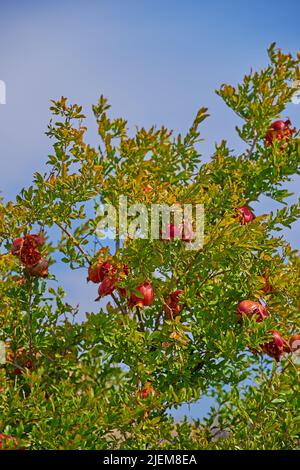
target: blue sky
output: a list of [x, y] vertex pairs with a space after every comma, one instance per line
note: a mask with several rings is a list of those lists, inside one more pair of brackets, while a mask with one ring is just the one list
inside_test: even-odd
[[[208, 106], [211, 117], [203, 127], [203, 136], [206, 140], [202, 147], [203, 158], [207, 160], [213, 151], [215, 142], [227, 137], [231, 148], [239, 150], [240, 143], [234, 129], [238, 119], [213, 92], [224, 82], [236, 84], [251, 67], [260, 68], [267, 64], [266, 48], [274, 41], [285, 51], [295, 52], [300, 49], [300, 2], [295, 0], [286, 3], [276, 0], [252, 1], [152, 0], [74, 0], [12, 1], [0, 3], [0, 79], [7, 83], [7, 105], [0, 105], [0, 153], [1, 159], [0, 188], [5, 199], [13, 198], [17, 191], [31, 182], [32, 172], [44, 170], [47, 155], [51, 152], [51, 143], [44, 134], [50, 117], [48, 100], [63, 95], [82, 105], [88, 117], [90, 143], [97, 144], [96, 128], [90, 110], [100, 94], [107, 96], [112, 106], [112, 113], [127, 118], [131, 129], [136, 125], [148, 127], [162, 124], [181, 132], [186, 131], [199, 106]], [[81, 302], [83, 309], [94, 309], [95, 286], [82, 287], [82, 273], [73, 272], [63, 281], [70, 292], [69, 300], [75, 303]], [[296, 127], [300, 128], [300, 105], [290, 104], [284, 117], [289, 116]], [[299, 249], [299, 222], [286, 235], [293, 245]], [[263, 199], [261, 205], [255, 204], [256, 213], [261, 213], [274, 209], [275, 204]], [[299, 178], [288, 186], [299, 196]], [[191, 413], [200, 417], [203, 408], [197, 407]]]

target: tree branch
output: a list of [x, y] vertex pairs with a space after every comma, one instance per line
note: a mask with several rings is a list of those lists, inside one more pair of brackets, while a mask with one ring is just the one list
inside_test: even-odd
[[56, 221], [55, 222], [55, 223], [65, 234], [72, 242], [82, 254], [90, 265], [91, 259], [90, 257], [81, 246], [79, 242], [76, 239], [63, 225]]

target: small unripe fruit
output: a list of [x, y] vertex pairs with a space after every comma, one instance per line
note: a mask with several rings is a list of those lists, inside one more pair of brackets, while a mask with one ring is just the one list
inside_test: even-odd
[[142, 399], [146, 399], [147, 397], [156, 395], [156, 391], [155, 390], [150, 382], [147, 382], [143, 387], [140, 392], [140, 395]]
[[154, 289], [152, 285], [149, 281], [145, 281], [144, 283], [138, 286], [136, 290], [139, 291], [142, 296], [143, 297], [139, 297], [137, 296], [138, 295], [132, 294], [129, 299], [129, 304], [132, 306], [139, 307], [143, 307], [148, 306], [152, 304], [154, 300]]
[[245, 225], [251, 222], [255, 219], [255, 214], [246, 206], [242, 206], [236, 209], [236, 217], [239, 221], [241, 225]]
[[146, 193], [148, 193], [152, 191], [152, 188], [150, 184], [149, 183], [144, 187], [143, 191]]
[[237, 307], [237, 313], [240, 319], [244, 316], [246, 316], [250, 318], [254, 316], [256, 317], [256, 322], [260, 322], [265, 318], [267, 317], [267, 309], [261, 303], [250, 300], [245, 300], [241, 302], [240, 302]]

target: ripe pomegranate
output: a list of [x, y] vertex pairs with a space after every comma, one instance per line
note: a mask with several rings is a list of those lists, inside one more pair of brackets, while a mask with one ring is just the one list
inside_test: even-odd
[[116, 281], [115, 278], [107, 277], [105, 277], [99, 286], [98, 291], [99, 296], [95, 299], [97, 301], [101, 299], [103, 297], [112, 294], [116, 287], [115, 284]]
[[26, 267], [26, 273], [31, 276], [35, 277], [39, 277], [46, 278], [48, 275], [48, 263], [47, 259], [43, 257], [43, 258], [40, 259], [36, 265]]
[[14, 255], [18, 256], [22, 247], [24, 239], [23, 237], [20, 237], [13, 240], [11, 249], [11, 253]]
[[273, 338], [270, 342], [266, 343], [261, 346], [263, 352], [264, 352], [275, 359], [278, 363], [280, 360], [282, 355], [286, 352], [290, 352], [290, 347], [286, 340], [282, 337], [278, 331], [273, 330], [271, 333], [272, 333]]
[[164, 307], [164, 313], [165, 311], [167, 317], [171, 319], [179, 315], [182, 309], [182, 307], [179, 302], [180, 298], [181, 295], [184, 294], [184, 290], [178, 289], [171, 293], [166, 299]]
[[149, 281], [145, 281], [140, 285], [138, 286], [136, 290], [139, 291], [142, 296], [143, 297], [138, 297], [137, 295], [133, 294], [130, 296], [129, 301], [130, 306], [141, 307], [148, 306], [152, 304], [154, 300], [154, 289], [152, 285]]
[[289, 339], [289, 343], [291, 351], [294, 352], [300, 349], [300, 333], [294, 335]]
[[273, 122], [265, 137], [265, 142], [266, 140], [267, 145], [271, 145], [274, 141], [290, 140], [292, 138], [292, 134], [296, 132], [296, 128], [291, 128], [291, 124], [290, 120], [282, 121], [284, 120], [278, 120], [274, 122]]
[[123, 264], [121, 272], [116, 264], [112, 265], [108, 262], [103, 263], [97, 271], [92, 272], [93, 279], [97, 279], [101, 278], [103, 280], [99, 286], [98, 291], [99, 297], [95, 300], [98, 300], [103, 297], [111, 294], [117, 287], [120, 296], [125, 297], [126, 293], [126, 289], [116, 285], [117, 283], [122, 281], [122, 279], [128, 275], [129, 269], [127, 265]]
[[152, 382], [146, 382], [146, 383], [143, 387], [140, 392], [140, 395], [142, 399], [146, 399], [149, 395], [149, 393], [151, 397], [152, 396], [156, 395], [156, 392], [154, 388], [151, 383]]
[[265, 318], [267, 317], [267, 308], [262, 305], [261, 303], [250, 300], [245, 300], [241, 302], [240, 302], [237, 307], [237, 313], [241, 321], [243, 316], [252, 317], [252, 316], [256, 316], [257, 317], [256, 322], [260, 322]]
[[42, 257], [41, 253], [37, 250], [38, 244], [38, 242], [35, 236], [30, 235], [26, 235], [23, 240], [23, 243], [19, 254], [21, 262], [27, 266], [33, 266], [38, 263], [38, 262]]
[[94, 283], [98, 283], [102, 282], [107, 275], [111, 267], [111, 265], [109, 261], [105, 261], [105, 262], [94, 265], [89, 266], [88, 271], [88, 276], [87, 281], [90, 281]]
[[236, 209], [236, 217], [239, 221], [241, 225], [245, 225], [251, 222], [255, 219], [255, 215], [249, 208], [245, 206], [242, 206]]
[[44, 243], [44, 239], [42, 235], [40, 234], [28, 234], [23, 237], [19, 237], [12, 241], [11, 253], [17, 256], [19, 256], [23, 247], [24, 243], [31, 246], [33, 248], [35, 248], [43, 245]]

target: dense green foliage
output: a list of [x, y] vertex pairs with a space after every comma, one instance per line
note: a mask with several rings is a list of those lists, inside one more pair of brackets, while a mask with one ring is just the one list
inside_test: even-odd
[[[281, 185], [299, 173], [299, 140], [297, 132], [288, 142], [266, 145], [265, 136], [272, 121], [280, 116], [293, 94], [291, 83], [299, 77], [298, 61], [271, 46], [269, 50], [270, 66], [259, 72], [251, 72], [238, 87], [223, 85], [217, 93], [242, 120], [238, 133], [245, 143], [245, 152], [236, 156], [223, 140], [208, 163], [201, 163], [200, 124], [208, 116], [205, 107], [200, 110], [187, 134], [175, 136], [165, 128], [137, 129], [135, 135], [129, 136], [126, 120], [109, 118], [107, 101], [102, 97], [93, 108], [101, 144], [95, 149], [85, 142], [84, 116], [81, 107], [68, 104], [65, 98], [52, 103], [53, 118], [47, 133], [53, 141], [53, 154], [48, 157], [49, 173], [35, 173], [33, 184], [18, 195], [15, 202], [0, 205], [0, 238], [2, 249], [0, 261], [0, 337], [13, 352], [24, 347], [33, 366], [14, 373], [15, 365], [8, 363], [1, 366], [0, 433], [16, 437], [20, 447], [31, 449], [154, 449], [224, 449], [289, 449], [299, 447], [299, 365], [292, 354], [285, 354], [279, 363], [261, 352], [261, 345], [270, 340], [270, 332], [277, 329], [286, 340], [299, 329], [299, 297], [300, 275], [299, 253], [291, 248], [279, 232], [300, 218], [300, 204], [288, 205], [288, 193]], [[119, 285], [131, 292], [147, 278], [154, 285], [155, 303], [143, 309], [130, 308], [126, 298], [115, 291], [108, 303], [95, 304], [95, 312], [87, 312], [84, 322], [77, 321], [78, 309], [64, 302], [64, 291], [55, 281], [50, 265], [48, 279], [33, 277], [24, 272], [24, 266], [9, 250], [14, 239], [41, 230], [47, 235], [42, 252], [56, 263], [65, 263], [65, 271], [79, 268], [85, 285], [89, 263], [110, 258], [117, 264], [128, 264], [130, 274], [121, 278]], [[117, 205], [120, 194], [128, 197], [128, 203], [205, 204], [205, 237], [203, 249], [188, 252], [183, 241], [139, 240], [127, 239], [114, 250], [95, 236], [97, 221], [94, 211], [102, 201]], [[206, 395], [214, 396], [217, 404], [204, 422], [174, 422], [167, 411], [170, 407], [193, 402]], [[236, 208], [258, 200], [263, 194], [284, 204], [282, 210], [256, 218], [249, 224], [241, 225], [235, 216]], [[244, 298], [267, 303], [269, 317], [259, 323], [253, 318], [238, 322], [235, 306]], [[173, 319], [167, 319], [163, 309], [165, 298], [176, 289], [184, 290], [181, 314]], [[150, 382], [157, 393], [141, 398], [141, 388]], [[216, 439], [211, 429], [214, 425], [227, 432], [227, 439]], [[61, 235], [58, 241], [47, 233], [55, 228]], [[272, 289], [265, 289], [266, 275]], [[143, 191], [148, 183], [152, 190]]]

